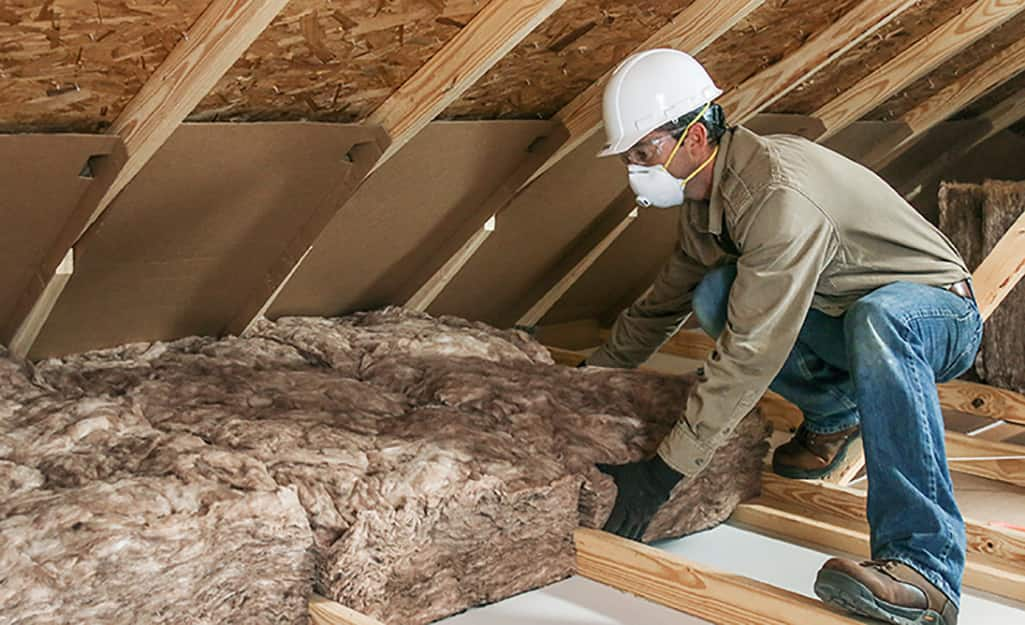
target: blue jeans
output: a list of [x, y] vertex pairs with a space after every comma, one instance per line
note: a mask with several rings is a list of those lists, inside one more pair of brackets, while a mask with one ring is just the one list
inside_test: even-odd
[[[861, 423], [868, 481], [867, 515], [871, 530], [872, 559], [898, 560], [916, 569], [954, 601], [958, 603], [965, 556], [965, 524], [957, 507], [947, 466], [944, 439], [944, 426], [936, 385], [959, 376], [971, 366], [981, 340], [982, 322], [975, 302], [940, 288], [898, 281], [867, 294], [852, 305], [842, 317], [832, 317], [813, 309], [809, 311], [792, 351], [770, 387], [804, 411], [804, 428], [819, 433], [835, 432]], [[730, 263], [710, 271], [695, 290], [693, 302], [694, 314], [707, 334], [717, 338], [727, 323], [727, 300], [737, 269]]]

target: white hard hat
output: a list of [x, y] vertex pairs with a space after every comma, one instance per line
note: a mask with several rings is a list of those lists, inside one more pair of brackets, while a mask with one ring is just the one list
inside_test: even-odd
[[699, 62], [686, 53], [671, 49], [653, 49], [630, 55], [616, 67], [604, 90], [603, 113], [607, 143], [597, 156], [607, 156], [625, 152], [651, 131], [666, 123], [698, 108], [723, 94]]

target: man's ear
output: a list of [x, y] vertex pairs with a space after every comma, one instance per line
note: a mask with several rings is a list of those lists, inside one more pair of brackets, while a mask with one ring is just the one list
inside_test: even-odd
[[689, 130], [685, 143], [689, 152], [693, 155], [701, 152], [708, 144], [709, 138], [707, 129], [703, 123], [697, 122]]

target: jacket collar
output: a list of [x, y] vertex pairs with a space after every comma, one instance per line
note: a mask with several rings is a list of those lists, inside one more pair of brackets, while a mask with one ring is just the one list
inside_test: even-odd
[[718, 236], [722, 234], [722, 223], [724, 210], [721, 190], [723, 177], [726, 171], [726, 163], [730, 156], [730, 150], [733, 138], [734, 129], [728, 129], [720, 139], [719, 148], [713, 168], [712, 187], [709, 200], [688, 200], [686, 207], [692, 225], [700, 232]]
[[754, 190], [746, 179], [757, 180], [768, 179], [771, 166], [764, 154], [764, 145], [758, 135], [741, 126], [728, 129], [721, 139], [713, 170], [712, 187], [708, 201], [688, 201], [685, 205], [691, 225], [700, 232], [720, 236], [727, 204], [733, 211], [742, 211], [752, 202]]

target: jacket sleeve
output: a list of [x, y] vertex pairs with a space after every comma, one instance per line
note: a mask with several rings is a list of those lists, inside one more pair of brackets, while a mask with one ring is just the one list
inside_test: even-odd
[[689, 257], [678, 243], [672, 255], [661, 270], [649, 291], [641, 298], [620, 314], [612, 329], [609, 341], [586, 359], [588, 365], [614, 368], [634, 368], [642, 363], [667, 340], [672, 336], [690, 313], [693, 291], [708, 269]]
[[826, 215], [796, 189], [773, 189], [762, 203], [749, 209], [734, 229], [735, 240], [741, 252], [737, 264], [737, 276], [730, 293], [726, 327], [704, 365], [705, 378], [698, 383], [688, 400], [683, 416], [660, 446], [659, 453], [670, 466], [687, 475], [694, 475], [706, 466], [712, 455], [764, 393], [787, 359], [810, 308], [820, 275], [835, 254], [838, 246], [834, 227]]

